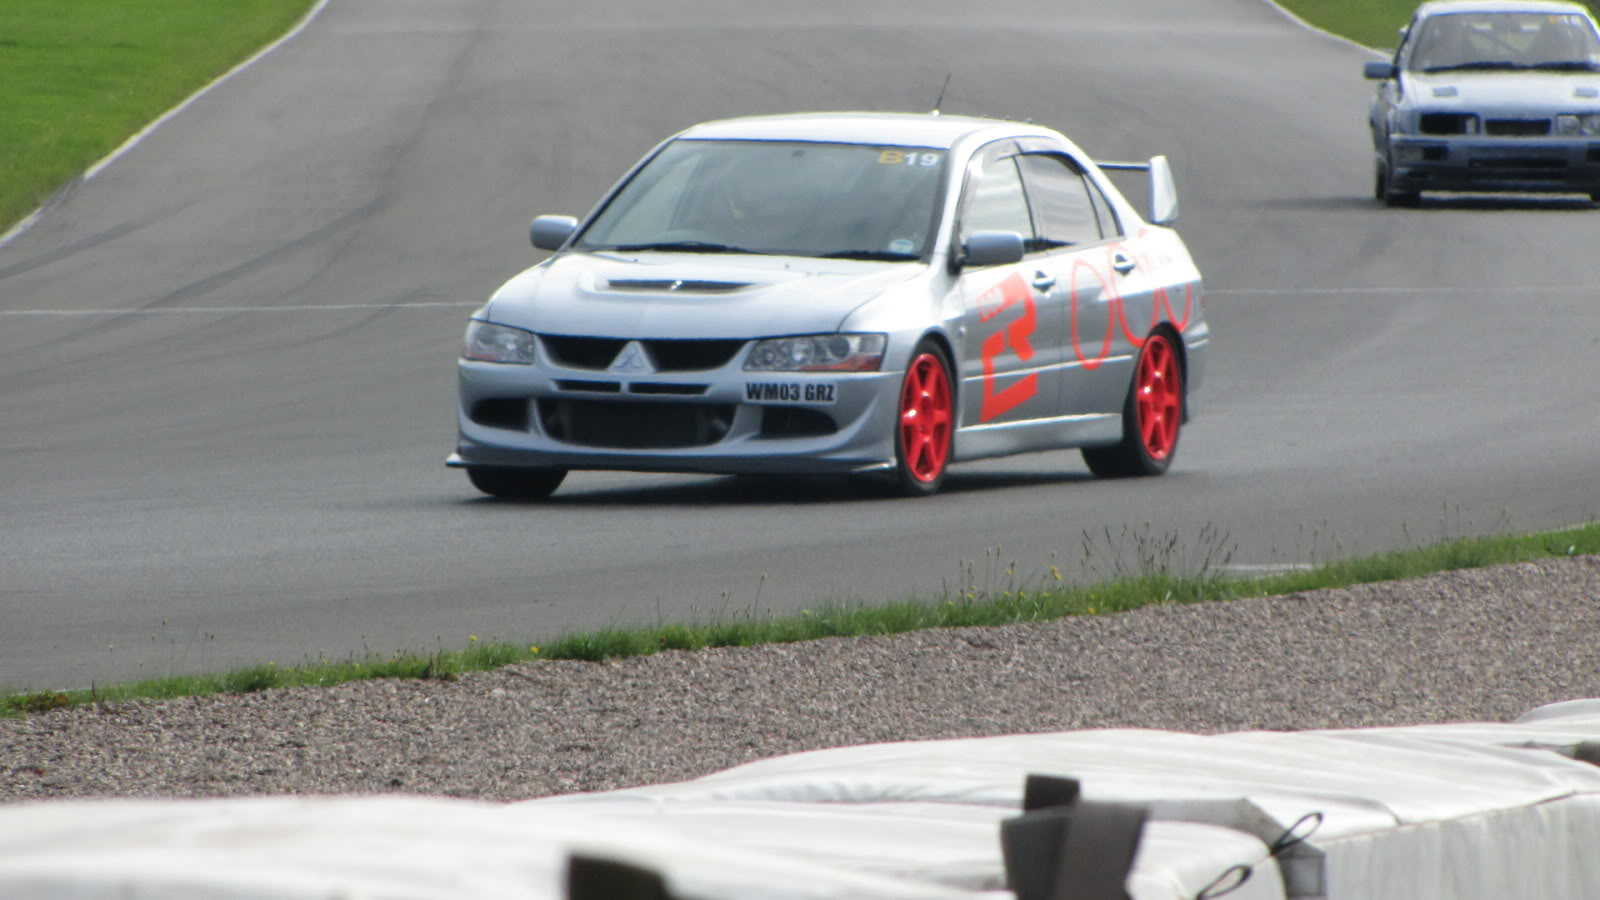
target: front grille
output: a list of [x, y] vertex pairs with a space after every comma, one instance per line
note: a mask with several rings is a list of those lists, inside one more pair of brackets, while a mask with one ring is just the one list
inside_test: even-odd
[[745, 344], [743, 340], [697, 340], [658, 339], [642, 341], [658, 371], [690, 371], [714, 369], [726, 365]]
[[704, 394], [710, 385], [703, 384], [689, 384], [646, 382], [634, 382], [629, 385], [629, 392], [637, 394], [691, 396], [698, 396]]
[[[658, 372], [700, 371], [719, 368], [727, 364], [747, 343], [739, 339], [647, 339], [640, 342], [646, 351], [653, 369]], [[555, 362], [565, 367], [605, 371], [610, 367], [629, 340], [624, 338], [550, 335], [540, 335], [545, 352]]]
[[703, 446], [716, 443], [726, 435], [734, 416], [735, 406], [731, 404], [608, 401], [555, 398], [545, 398], [538, 402], [540, 424], [546, 434], [554, 440], [587, 446], [621, 449], [663, 449]]
[[1561, 158], [1526, 156], [1522, 157], [1508, 156], [1498, 156], [1489, 158], [1473, 158], [1470, 162], [1471, 168], [1504, 171], [1514, 171], [1519, 170], [1545, 173], [1565, 170], [1567, 166], [1566, 160]]
[[1551, 133], [1551, 119], [1489, 119], [1484, 122], [1484, 133], [1488, 135], [1501, 136], [1543, 136]]
[[623, 339], [613, 338], [540, 335], [545, 352], [554, 360], [562, 365], [574, 368], [595, 369], [603, 370], [610, 365], [628, 341]]
[[560, 390], [605, 393], [619, 393], [622, 387], [620, 382], [594, 381], [589, 380], [559, 379], [555, 383]]
[[1419, 117], [1419, 133], [1430, 135], [1460, 135], [1472, 133], [1476, 130], [1476, 115], [1461, 113], [1426, 113]]

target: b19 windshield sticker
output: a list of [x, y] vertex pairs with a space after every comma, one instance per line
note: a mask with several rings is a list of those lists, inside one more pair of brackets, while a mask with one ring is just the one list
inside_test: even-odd
[[912, 148], [891, 148], [881, 150], [878, 156], [878, 164], [883, 165], [901, 165], [913, 167], [931, 167], [936, 166], [943, 160], [943, 151], [923, 150]]

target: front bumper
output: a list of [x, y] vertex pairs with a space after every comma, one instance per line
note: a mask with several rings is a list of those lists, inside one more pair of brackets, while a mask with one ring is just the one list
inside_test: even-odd
[[1392, 138], [1389, 147], [1390, 183], [1394, 190], [1413, 190], [1562, 193], [1591, 193], [1600, 190], [1600, 139], [1568, 137], [1537, 138], [1470, 136], [1409, 136]]
[[900, 380], [899, 372], [839, 373], [745, 372], [731, 367], [713, 372], [658, 374], [632, 378], [544, 366], [503, 365], [462, 360], [458, 369], [458, 444], [447, 466], [503, 466], [725, 474], [841, 474], [885, 469], [894, 466], [894, 428]]

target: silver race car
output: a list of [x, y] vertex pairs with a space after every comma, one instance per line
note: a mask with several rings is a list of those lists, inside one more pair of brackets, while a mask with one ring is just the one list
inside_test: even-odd
[[[726, 120], [692, 127], [654, 148], [584, 218], [540, 216], [531, 223], [532, 243], [554, 254], [510, 280], [470, 317], [459, 367], [458, 447], [448, 460], [485, 493], [507, 499], [545, 498], [572, 469], [719, 473], [872, 474], [912, 496], [934, 493], [952, 462], [1059, 448], [1080, 448], [1090, 470], [1104, 477], [1161, 475], [1172, 462], [1209, 345], [1200, 274], [1172, 224], [1178, 204], [1168, 162], [1096, 164], [1061, 133], [1032, 124], [932, 114], [820, 113]], [[1148, 171], [1150, 214], [1143, 218], [1105, 174], [1108, 169]]]
[[1392, 61], [1368, 62], [1364, 76], [1381, 83], [1369, 104], [1369, 121], [1375, 153], [1375, 195], [1387, 205], [1415, 205], [1422, 191], [1578, 192], [1600, 203], [1600, 32], [1588, 10], [1578, 3], [1549, 0], [1436, 0], [1418, 6]]

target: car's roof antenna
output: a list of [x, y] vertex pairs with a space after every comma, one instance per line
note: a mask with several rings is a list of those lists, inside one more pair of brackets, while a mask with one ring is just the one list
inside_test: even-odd
[[951, 77], [951, 73], [947, 72], [946, 78], [942, 86], [935, 104], [931, 111], [931, 115], [937, 116], [941, 114], [942, 102]]

